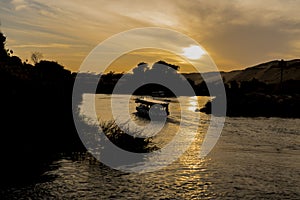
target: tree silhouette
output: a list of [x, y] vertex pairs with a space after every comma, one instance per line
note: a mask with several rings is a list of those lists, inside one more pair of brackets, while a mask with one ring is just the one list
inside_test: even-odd
[[141, 87], [136, 90], [135, 94], [147, 95], [151, 95], [155, 92], [161, 91], [165, 93], [166, 95], [171, 96], [175, 95], [166, 87], [163, 85], [173, 85], [174, 87], [178, 86], [178, 88], [182, 88], [183, 79], [177, 70], [179, 70], [179, 66], [174, 65], [161, 60], [156, 62], [150, 68], [147, 63], [143, 62], [139, 63], [136, 68], [133, 69], [133, 76], [127, 79], [126, 83], [124, 83], [124, 91], [126, 91], [126, 84], [131, 85], [140, 85]]
[[133, 69], [133, 74], [138, 76], [143, 75], [148, 69], [149, 71], [149, 67], [147, 63], [143, 62], [142, 62], [138, 64], [136, 68]]
[[169, 67], [177, 71], [181, 68], [180, 67], [176, 65], [171, 64], [161, 60], [157, 62], [153, 65], [157, 64], [160, 65], [165, 65], [163, 66]]
[[6, 59], [8, 56], [7, 52], [5, 48], [6, 38], [2, 32], [0, 32], [0, 58], [2, 59]]
[[33, 52], [31, 56], [31, 59], [33, 62], [35, 66], [43, 57], [43, 54], [39, 52], [35, 51], [37, 52]]

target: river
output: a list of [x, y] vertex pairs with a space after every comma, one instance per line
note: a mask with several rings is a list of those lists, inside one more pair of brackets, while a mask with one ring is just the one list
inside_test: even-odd
[[[73, 156], [62, 155], [49, 166], [49, 170], [44, 173], [44, 181], [2, 191], [2, 197], [9, 199], [105, 199], [300, 199], [300, 119], [276, 118], [235, 118], [227, 117], [221, 136], [212, 151], [204, 158], [199, 158], [199, 151], [208, 127], [210, 116], [203, 113], [195, 112], [197, 108], [202, 107], [209, 98], [205, 97], [180, 97], [184, 104], [178, 105], [177, 99], [171, 99], [170, 108], [171, 114], [161, 132], [160, 136], [154, 137], [153, 141], [157, 146], [162, 147], [171, 141], [174, 137], [174, 133], [178, 129], [180, 118], [180, 109], [186, 109], [189, 113], [190, 119], [184, 119], [194, 124], [194, 116], [199, 116], [200, 120], [196, 135], [189, 134], [190, 129], [186, 127], [186, 137], [194, 137], [187, 150], [174, 162], [156, 171], [144, 173], [130, 173], [116, 170], [102, 164], [92, 158], [90, 154], [81, 154], [74, 152]], [[111, 119], [111, 95], [95, 95], [96, 114], [104, 121]], [[132, 115], [132, 120], [141, 125], [149, 123], [147, 121]], [[187, 144], [178, 140], [172, 153], [176, 154], [178, 149]], [[129, 108], [129, 112], [134, 112], [134, 100], [132, 99]], [[159, 165], [165, 161], [154, 158], [153, 162]], [[89, 101], [88, 96], [82, 101]], [[121, 95], [116, 98], [123, 98]]]

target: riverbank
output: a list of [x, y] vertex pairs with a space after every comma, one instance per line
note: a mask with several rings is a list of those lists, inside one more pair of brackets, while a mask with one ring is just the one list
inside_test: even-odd
[[[297, 94], [293, 95], [278, 95], [274, 94], [252, 93], [247, 94], [227, 94], [227, 110], [226, 115], [232, 117], [272, 117], [295, 118], [300, 118], [300, 114], [299, 110], [300, 104], [300, 95]], [[211, 101], [207, 102], [206, 104], [200, 111], [207, 114], [211, 114], [211, 107], [213, 103], [219, 104], [217, 103], [222, 99], [217, 97]], [[219, 114], [218, 112], [214, 114]]]

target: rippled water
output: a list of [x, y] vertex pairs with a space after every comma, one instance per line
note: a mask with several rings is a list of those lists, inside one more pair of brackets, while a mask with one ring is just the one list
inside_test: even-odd
[[[158, 171], [142, 174], [121, 172], [110, 168], [96, 161], [89, 154], [75, 154], [71, 156], [62, 156], [50, 166], [50, 170], [45, 173], [46, 181], [18, 188], [12, 188], [2, 191], [2, 197], [9, 199], [18, 199], [22, 197], [60, 199], [187, 199], [300, 199], [300, 192], [299, 188], [300, 182], [300, 119], [264, 118], [227, 118], [221, 137], [212, 152], [204, 159], [199, 159], [199, 150], [209, 122], [209, 116], [201, 113], [193, 112], [196, 107], [195, 101], [199, 102], [200, 108], [208, 98], [200, 97], [182, 97], [185, 103], [180, 108], [190, 110], [191, 122], [194, 115], [200, 115], [199, 127], [194, 141], [189, 148], [180, 158], [170, 165]], [[176, 131], [178, 116], [178, 106], [175, 101], [171, 103], [171, 115], [160, 136], [154, 139], [155, 144], [162, 147], [172, 140], [173, 136], [172, 132]], [[97, 114], [105, 120], [110, 119], [111, 115], [106, 111], [110, 106], [109, 96], [103, 95], [96, 95], [96, 102]], [[145, 124], [149, 122], [133, 117], [139, 124]], [[185, 143], [177, 142], [178, 150]], [[164, 160], [154, 160], [158, 164]], [[134, 112], [134, 104], [130, 108]], [[188, 130], [186, 137], [189, 137]]]

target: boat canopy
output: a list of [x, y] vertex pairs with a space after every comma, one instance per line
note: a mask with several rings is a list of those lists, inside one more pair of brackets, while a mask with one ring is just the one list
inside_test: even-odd
[[168, 102], [152, 99], [142, 98], [138, 98], [134, 101], [137, 103], [139, 103], [152, 106], [153, 105], [158, 104], [162, 106], [166, 107], [170, 104]]

